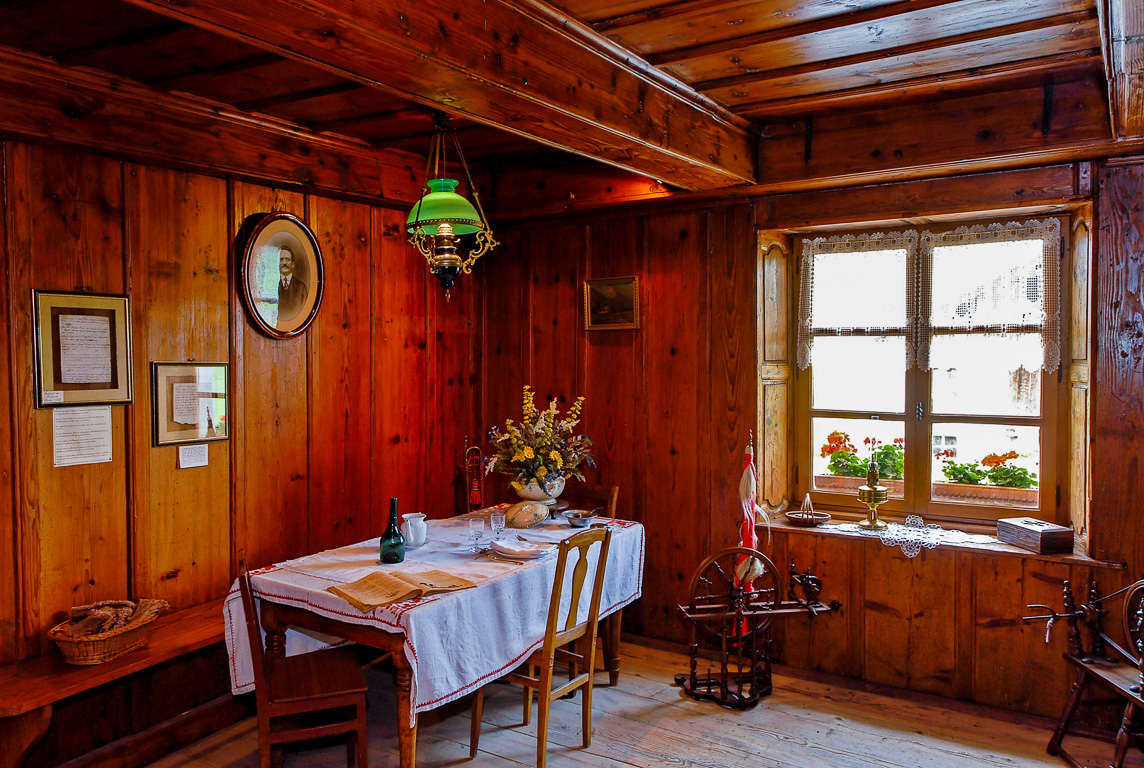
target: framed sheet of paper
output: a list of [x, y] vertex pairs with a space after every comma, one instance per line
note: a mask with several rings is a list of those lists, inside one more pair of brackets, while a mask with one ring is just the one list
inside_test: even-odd
[[165, 362], [152, 362], [152, 417], [154, 446], [229, 439], [229, 367], [227, 363]]
[[47, 407], [126, 403], [133, 402], [129, 299], [123, 296], [33, 291], [33, 311], [35, 324], [36, 407]]

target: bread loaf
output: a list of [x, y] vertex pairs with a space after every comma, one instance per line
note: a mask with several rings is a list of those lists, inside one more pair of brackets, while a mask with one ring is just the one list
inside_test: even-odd
[[505, 513], [507, 527], [519, 529], [530, 528], [544, 521], [549, 515], [549, 510], [547, 506], [539, 502], [531, 501], [522, 501], [509, 508]]

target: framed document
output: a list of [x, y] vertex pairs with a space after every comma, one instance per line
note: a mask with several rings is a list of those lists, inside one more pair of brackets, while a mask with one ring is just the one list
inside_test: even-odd
[[315, 235], [301, 220], [290, 214], [280, 212], [263, 215], [252, 225], [245, 246], [241, 269], [241, 280], [244, 299], [253, 320], [262, 332], [274, 338], [287, 339], [303, 333], [316, 317], [324, 291], [324, 272], [321, 252]]
[[35, 332], [36, 408], [103, 404], [130, 403], [133, 397], [129, 300], [124, 296], [37, 291], [32, 295]]
[[638, 277], [630, 277], [584, 280], [585, 330], [618, 330], [639, 328], [639, 310]]
[[152, 362], [152, 407], [153, 441], [155, 446], [229, 439], [229, 372], [227, 363]]

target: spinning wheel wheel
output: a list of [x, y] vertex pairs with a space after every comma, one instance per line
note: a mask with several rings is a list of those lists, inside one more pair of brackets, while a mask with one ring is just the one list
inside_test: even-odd
[[[789, 601], [783, 601], [783, 584], [772, 561], [759, 551], [744, 547], [732, 547], [717, 552], [702, 562], [691, 579], [688, 606], [679, 606], [685, 618], [691, 623], [690, 672], [676, 676], [674, 681], [693, 697], [744, 710], [754, 706], [760, 698], [771, 693], [770, 627], [775, 617], [798, 612], [813, 616], [836, 609], [839, 604], [824, 605], [817, 599], [822, 584], [810, 572], [798, 576], [791, 565], [790, 591], [801, 590], [802, 597]], [[700, 636], [720, 648], [720, 668], [701, 675], [697, 669]]]
[[[773, 562], [759, 551], [745, 547], [731, 547], [708, 557], [695, 572], [690, 583], [688, 613], [692, 616], [705, 616], [716, 610], [720, 614], [731, 614], [726, 618], [737, 623], [733, 630], [734, 636], [740, 639], [757, 634], [769, 628], [773, 618], [771, 611], [782, 602], [782, 585]], [[695, 625], [707, 636], [721, 638], [725, 631], [721, 623], [704, 621]], [[746, 583], [739, 577], [738, 573], [755, 577]], [[751, 558], [757, 563], [752, 567]]]
[[[1139, 665], [1144, 654], [1144, 598], [1144, 581], [1137, 581], [1129, 587], [1125, 593], [1122, 610], [1122, 619], [1127, 655]], [[1144, 682], [1144, 673], [1141, 673], [1141, 681]]]

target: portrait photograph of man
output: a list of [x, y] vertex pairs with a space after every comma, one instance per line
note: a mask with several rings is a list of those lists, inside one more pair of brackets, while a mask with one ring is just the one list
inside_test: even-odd
[[287, 214], [270, 214], [263, 220], [264, 224], [256, 228], [247, 247], [243, 265], [245, 296], [255, 322], [264, 333], [279, 338], [288, 338], [302, 332], [314, 318], [321, 300], [323, 268], [316, 240], [300, 220]]

